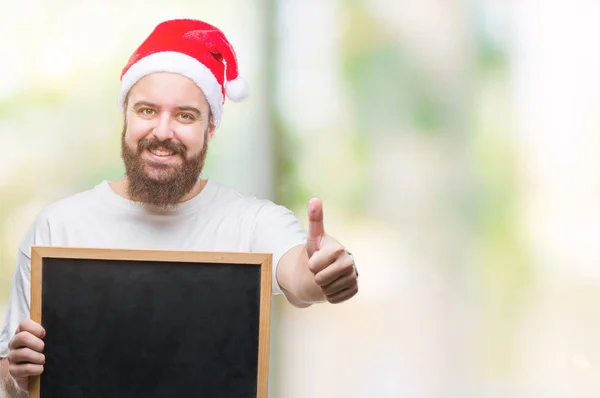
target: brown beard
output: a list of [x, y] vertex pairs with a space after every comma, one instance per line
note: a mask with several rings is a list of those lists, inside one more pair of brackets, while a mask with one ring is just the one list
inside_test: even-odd
[[[182, 144], [168, 140], [162, 141], [155, 139], [145, 138], [139, 141], [136, 150], [129, 148], [125, 140], [126, 128], [124, 127], [122, 132], [121, 149], [121, 156], [124, 162], [126, 176], [128, 180], [127, 187], [127, 193], [132, 200], [141, 202], [161, 208], [173, 207], [180, 203], [182, 198], [192, 190], [197, 182], [204, 167], [208, 146], [208, 130], [204, 135], [204, 144], [200, 153], [192, 158], [187, 158], [187, 148]], [[161, 147], [172, 152], [181, 158], [182, 164], [176, 167], [169, 165], [156, 164], [148, 165], [141, 157], [145, 150], [158, 148]], [[155, 175], [151, 177], [146, 168], [151, 166]]]

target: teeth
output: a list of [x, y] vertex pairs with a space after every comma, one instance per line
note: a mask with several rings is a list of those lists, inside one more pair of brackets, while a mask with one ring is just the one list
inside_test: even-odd
[[152, 149], [154, 150], [150, 150], [150, 152], [158, 156], [169, 156], [173, 154], [173, 152], [162, 149]]

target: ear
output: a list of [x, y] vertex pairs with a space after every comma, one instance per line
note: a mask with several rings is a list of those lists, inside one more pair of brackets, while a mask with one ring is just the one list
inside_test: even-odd
[[213, 116], [211, 114], [209, 121], [209, 125], [207, 133], [208, 133], [208, 139], [211, 141], [216, 131], [216, 125], [215, 125]]
[[127, 123], [127, 116], [129, 100], [129, 93], [128, 93], [124, 101], [122, 113], [123, 119], [125, 126]]
[[123, 118], [123, 125], [126, 126], [127, 126], [128, 122], [128, 108], [127, 105], [124, 109], [122, 114]]

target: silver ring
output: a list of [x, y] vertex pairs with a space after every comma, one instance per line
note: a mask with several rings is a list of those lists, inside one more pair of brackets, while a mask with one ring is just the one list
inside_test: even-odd
[[352, 260], [354, 270], [356, 274], [357, 279], [359, 275], [356, 265], [355, 260], [352, 254], [352, 253], [347, 250], [346, 251], [346, 252], [350, 257]]

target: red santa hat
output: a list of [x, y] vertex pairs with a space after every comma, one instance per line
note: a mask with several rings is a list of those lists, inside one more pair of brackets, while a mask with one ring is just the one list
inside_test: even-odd
[[198, 20], [184, 19], [176, 19], [160, 23], [135, 51], [122, 71], [119, 99], [119, 106], [124, 109], [124, 103], [128, 93], [132, 86], [143, 77], [154, 72], [169, 72], [178, 73], [191, 79], [203, 91], [212, 111], [215, 125], [219, 126], [221, 120], [224, 101], [226, 96], [234, 102], [240, 102], [248, 96], [248, 87], [245, 81], [238, 75], [238, 65], [235, 51], [222, 32], [217, 28], [207, 23]]

